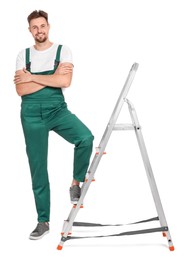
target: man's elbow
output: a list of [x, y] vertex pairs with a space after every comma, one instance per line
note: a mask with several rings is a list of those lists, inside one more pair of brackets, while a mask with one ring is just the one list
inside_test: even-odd
[[18, 95], [19, 96], [23, 96], [24, 95], [23, 91], [23, 87], [22, 89], [21, 87], [17, 85], [16, 87], [16, 91]]
[[62, 81], [62, 86], [63, 88], [67, 88], [70, 87], [72, 78], [66, 78], [68, 79], [64, 79], [63, 83]]
[[71, 83], [72, 82], [65, 82], [63, 88], [66, 88], [70, 87]]
[[24, 95], [23, 93], [17, 91], [18, 96], [20, 96], [20, 97]]

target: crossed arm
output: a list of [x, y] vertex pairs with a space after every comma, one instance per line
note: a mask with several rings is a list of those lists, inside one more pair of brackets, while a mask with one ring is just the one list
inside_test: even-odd
[[16, 71], [14, 78], [14, 82], [16, 87], [17, 94], [20, 96], [33, 93], [38, 91], [46, 87], [47, 86], [49, 86], [57, 88], [66, 88], [70, 86], [72, 78], [73, 65], [70, 63], [60, 63], [54, 74], [50, 75], [38, 75], [32, 74], [25, 69]]

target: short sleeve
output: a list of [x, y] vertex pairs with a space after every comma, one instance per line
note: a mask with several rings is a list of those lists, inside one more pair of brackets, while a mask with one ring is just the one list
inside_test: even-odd
[[17, 56], [16, 61], [16, 71], [21, 70], [26, 66], [25, 63], [25, 50], [22, 50], [22, 52], [21, 50]]
[[74, 65], [73, 63], [73, 59], [72, 54], [70, 48], [64, 45], [63, 45], [61, 50], [60, 61], [62, 63], [66, 62], [71, 63]]

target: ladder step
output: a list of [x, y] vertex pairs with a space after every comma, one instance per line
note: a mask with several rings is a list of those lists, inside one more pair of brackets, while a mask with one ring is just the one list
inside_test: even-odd
[[[96, 152], [96, 155], [99, 155], [99, 152]], [[106, 154], [106, 152], [103, 152], [103, 154]]]
[[[87, 179], [86, 177], [85, 182], [88, 182], [88, 178]], [[93, 182], [96, 180], [93, 178], [92, 181]]]
[[[73, 208], [76, 208], [77, 206], [77, 204], [75, 204], [74, 203]], [[84, 208], [83, 203], [82, 205], [81, 203], [80, 208]]]
[[133, 124], [115, 124], [115, 127], [114, 125], [113, 130], [135, 130], [135, 128]]
[[[96, 147], [96, 153], [94, 154], [99, 155], [101, 147]], [[105, 150], [103, 153], [104, 154], [106, 154]]]

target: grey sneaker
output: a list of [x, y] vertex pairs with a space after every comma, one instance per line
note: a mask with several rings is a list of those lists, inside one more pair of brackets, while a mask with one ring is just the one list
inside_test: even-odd
[[81, 188], [77, 185], [73, 185], [75, 186], [70, 187], [70, 195], [71, 203], [73, 204], [77, 204], [78, 201], [81, 195]]
[[45, 235], [49, 233], [49, 224], [46, 224], [45, 222], [42, 222], [38, 223], [36, 227], [32, 233], [30, 235], [29, 239], [33, 240], [37, 240], [42, 238]]

